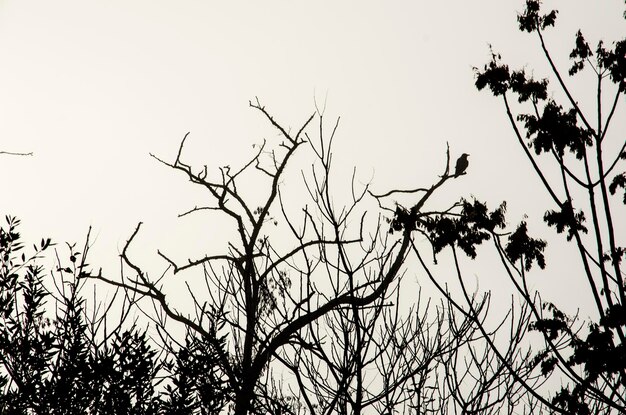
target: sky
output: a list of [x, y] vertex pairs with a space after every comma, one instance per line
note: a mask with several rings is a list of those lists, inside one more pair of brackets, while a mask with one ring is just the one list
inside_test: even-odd
[[[139, 220], [145, 223], [142, 245], [146, 261], [159, 261], [155, 248], [181, 246], [200, 252], [207, 240], [215, 240], [216, 228], [203, 228], [191, 219], [177, 219], [177, 215], [202, 202], [203, 195], [181, 176], [150, 157], [149, 152], [171, 162], [184, 135], [190, 132], [186, 156], [190, 162], [211, 167], [241, 164], [252, 152], [252, 145], [278, 137], [261, 116], [247, 105], [257, 98], [284, 126], [296, 129], [319, 107], [325, 106], [326, 120], [342, 117], [336, 143], [337, 163], [349, 171], [356, 165], [362, 182], [371, 180], [373, 189], [408, 188], [430, 185], [443, 170], [447, 143], [454, 159], [463, 152], [471, 154], [468, 175], [448, 186], [442, 200], [451, 201], [474, 195], [494, 206], [507, 199], [512, 222], [544, 213], [548, 199], [515, 140], [500, 101], [474, 87], [473, 67], [485, 64], [490, 58], [489, 44], [513, 67], [528, 67], [540, 78], [550, 73], [538, 54], [536, 37], [518, 32], [515, 19], [523, 1], [486, 0], [433, 2], [419, 1], [253, 1], [73, 0], [0, 0], [0, 151], [33, 152], [33, 157], [1, 156], [2, 191], [0, 213], [20, 216], [24, 235], [35, 240], [48, 235], [58, 242], [83, 240], [90, 225], [95, 239], [91, 262], [110, 270], [116, 267], [117, 256]], [[601, 36], [608, 42], [622, 37], [626, 29], [621, 0], [588, 1], [546, 2], [560, 9], [558, 28], [546, 37], [563, 67], [576, 30], [581, 27], [593, 45]], [[573, 86], [583, 101], [594, 92]]]

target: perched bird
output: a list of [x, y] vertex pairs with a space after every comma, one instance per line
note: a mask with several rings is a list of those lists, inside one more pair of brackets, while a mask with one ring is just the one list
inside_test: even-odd
[[464, 153], [458, 158], [458, 159], [456, 163], [454, 176], [457, 177], [460, 175], [464, 174], [469, 164], [468, 158], [470, 154]]

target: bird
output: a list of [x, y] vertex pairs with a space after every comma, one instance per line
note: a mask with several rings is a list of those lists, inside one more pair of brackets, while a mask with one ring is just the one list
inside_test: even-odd
[[470, 154], [464, 153], [457, 159], [457, 160], [455, 168], [455, 172], [454, 177], [457, 177], [465, 173], [466, 170], [469, 164], [468, 158]]

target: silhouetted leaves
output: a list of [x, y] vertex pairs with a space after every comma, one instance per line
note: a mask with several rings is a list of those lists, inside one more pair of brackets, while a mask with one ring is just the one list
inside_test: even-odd
[[512, 90], [518, 94], [518, 102], [524, 102], [530, 99], [534, 102], [547, 99], [547, 92], [548, 80], [544, 79], [537, 81], [532, 78], [527, 78], [524, 70], [517, 71], [514, 71], [511, 76], [510, 85]]
[[459, 221], [445, 216], [438, 216], [440, 217], [427, 218], [427, 220], [423, 222], [425, 228], [428, 232], [430, 241], [433, 246], [434, 252], [437, 253], [447, 246], [453, 246], [457, 240], [458, 240], [463, 229], [459, 225]]
[[524, 31], [531, 32], [535, 31], [539, 28], [544, 29], [549, 26], [554, 26], [558, 11], [553, 10], [544, 15], [540, 15], [540, 6], [541, 2], [538, 0], [526, 0], [526, 8], [524, 12], [518, 16], [519, 30]]
[[530, 99], [535, 103], [539, 101], [547, 99], [547, 91], [548, 79], [543, 79], [538, 81], [532, 78], [528, 78], [524, 70], [513, 71], [511, 74], [508, 65], [500, 63], [501, 57], [499, 54], [492, 53], [492, 59], [488, 64], [484, 66], [482, 72], [475, 68], [474, 69], [476, 77], [475, 85], [479, 91], [488, 86], [492, 93], [496, 96], [502, 95], [510, 88], [513, 92], [518, 93], [518, 102], [524, 102]]
[[568, 331], [568, 321], [567, 316], [552, 303], [545, 303], [543, 307], [552, 313], [552, 318], [542, 318], [530, 324], [530, 330], [538, 331], [544, 333], [549, 340], [555, 340], [564, 332]]
[[527, 223], [523, 221], [518, 226], [516, 230], [509, 236], [507, 245], [505, 247], [505, 252], [510, 260], [514, 263], [520, 260], [523, 262], [525, 271], [530, 271], [533, 262], [536, 262], [541, 269], [545, 268], [545, 259], [543, 253], [546, 246], [546, 242], [542, 240], [533, 238], [528, 235], [527, 228]]
[[500, 64], [500, 55], [492, 54], [492, 60], [489, 64], [485, 65], [482, 73], [475, 68], [476, 78], [475, 85], [478, 90], [483, 90], [487, 85], [495, 96], [503, 95], [508, 90], [511, 77], [508, 65]]
[[624, 189], [623, 202], [625, 205], [626, 203], [626, 172], [618, 174], [614, 177], [609, 186], [609, 190], [612, 195], [616, 193], [618, 188], [620, 188]]
[[526, 137], [530, 140], [530, 144], [534, 149], [537, 154], [554, 150], [562, 158], [566, 147], [571, 152], [580, 160], [584, 156], [585, 146], [590, 146], [592, 143], [589, 132], [585, 129], [577, 126], [577, 115], [576, 110], [572, 108], [568, 111], [564, 111], [562, 107], [552, 100], [549, 100], [546, 104], [540, 117], [530, 114], [522, 114], [518, 116], [519, 121], [524, 121], [527, 132]]
[[580, 29], [576, 34], [575, 48], [572, 51], [569, 56], [573, 61], [572, 67], [569, 70], [569, 74], [573, 75], [584, 68], [584, 64], [587, 59], [593, 55], [593, 54]]
[[569, 199], [561, 205], [561, 209], [558, 211], [550, 210], [545, 213], [544, 220], [548, 225], [556, 227], [557, 232], [562, 233], [566, 228], [568, 232], [566, 240], [570, 241], [578, 231], [585, 233], [587, 233], [587, 229], [583, 224], [585, 220], [584, 211], [575, 212]]
[[[193, 335], [192, 333], [188, 333], [185, 340], [185, 346], [177, 351], [172, 361], [166, 363], [165, 367], [170, 374], [169, 379], [171, 384], [166, 385], [165, 400], [163, 407], [166, 413], [179, 415], [199, 413], [206, 414], [220, 414], [228, 402], [231, 392], [230, 388], [219, 368], [217, 356], [206, 341]], [[225, 348], [225, 337], [218, 340], [221, 348]]]
[[623, 92], [626, 91], [626, 39], [616, 42], [613, 50], [607, 49], [604, 48], [603, 42], [599, 42], [598, 47], [596, 52], [598, 56], [598, 64], [601, 68], [605, 68], [609, 71], [612, 82], [618, 85], [619, 91]]
[[573, 392], [566, 388], [562, 388], [555, 396], [552, 401], [556, 405], [561, 407], [566, 413], [574, 415], [590, 415], [591, 411], [584, 399], [584, 394], [576, 390]]
[[[536, 308], [543, 301], [539, 295], [533, 298], [527, 279], [519, 289], [525, 293], [525, 303], [535, 310], [536, 320], [528, 327], [543, 334], [547, 346], [528, 362], [531, 369], [538, 369], [545, 380], [558, 370], [557, 376], [567, 375], [568, 381], [552, 398], [553, 407], [547, 412], [581, 414], [623, 412], [626, 365], [626, 349], [623, 343], [626, 329], [622, 260], [626, 252], [615, 218], [623, 216], [622, 212], [611, 206], [605, 191], [605, 184], [612, 195], [624, 189], [623, 201], [626, 205], [626, 172], [608, 177], [620, 158], [626, 159], [622, 146], [623, 138], [617, 135], [619, 142], [612, 147], [602, 144], [626, 88], [626, 38], [607, 47], [601, 40], [594, 51], [580, 30], [575, 34], [575, 45], [569, 56], [571, 63], [568, 74], [573, 75], [590, 65], [597, 76], [592, 87], [597, 107], [595, 114], [587, 114], [584, 107], [576, 101], [576, 96], [562, 80], [557, 60], [549, 53], [550, 46], [541, 32], [555, 23], [557, 11], [542, 13], [540, 0], [527, 0], [525, 10], [518, 15], [519, 30], [537, 34], [540, 47], [538, 53], [545, 56], [572, 108], [564, 108], [554, 99], [548, 98], [547, 80], [536, 81], [528, 78], [524, 70], [512, 72], [496, 53], [482, 71], [476, 71], [476, 88], [481, 90], [488, 86], [494, 95], [504, 95], [506, 109], [516, 136], [522, 140], [515, 120], [523, 122], [529, 147], [538, 155], [545, 153], [552, 154], [568, 201], [562, 202], [553, 179], [530, 152], [526, 152], [541, 180], [559, 207], [544, 214], [544, 221], [559, 233], [567, 232], [567, 240], [577, 237], [577, 246], [585, 265], [581, 271], [586, 275], [590, 290], [601, 318], [592, 322], [585, 337], [573, 328], [577, 318], [568, 318], [551, 303], [542, 303], [552, 315], [544, 314]], [[527, 271], [535, 261], [543, 268], [545, 242], [527, 236], [527, 223], [523, 222], [510, 236], [504, 252], [512, 262], [520, 261]], [[570, 194], [575, 195], [577, 201], [584, 201], [594, 217], [594, 234], [588, 238], [578, 238], [580, 233], [587, 233], [584, 211], [574, 207]], [[508, 90], [518, 94], [519, 103], [531, 101], [531, 113], [512, 118], [513, 111], [506, 96]], [[608, 148], [621, 148], [618, 160], [606, 167]], [[604, 88], [606, 78], [618, 86], [617, 90]], [[594, 244], [603, 251], [599, 259], [588, 244]], [[605, 99], [614, 102], [607, 112], [602, 108]], [[565, 158], [566, 151], [573, 154], [579, 162]], [[609, 270], [599, 261], [611, 263]], [[597, 122], [597, 132], [589, 126]]]
[[[596, 50], [596, 60], [598, 73], [604, 70], [607, 70], [610, 76], [611, 81], [618, 85], [619, 91], [626, 91], [626, 39], [614, 43], [614, 47], [612, 50], [605, 47], [603, 41], [599, 41]], [[575, 47], [569, 55], [573, 62], [572, 66], [569, 70], [569, 74], [573, 75], [583, 69], [586, 61], [593, 56], [593, 52], [579, 29], [576, 35]]]
[[545, 350], [536, 355], [530, 362], [530, 366], [534, 367], [539, 365], [541, 372], [543, 376], [547, 376], [553, 372], [556, 367], [558, 363], [558, 359], [553, 356], [549, 351]]
[[[55, 297], [50, 295], [44, 283], [44, 268], [34, 263], [51, 244], [50, 239], [43, 239], [32, 256], [15, 256], [16, 247], [21, 249], [20, 236], [16, 230], [19, 220], [7, 216], [7, 227], [0, 227], [0, 355], [4, 356], [0, 363], [0, 413], [5, 414], [138, 414], [166, 414], [199, 413], [193, 409], [199, 407], [202, 414], [217, 414], [224, 407], [227, 390], [222, 388], [221, 375], [216, 372], [215, 356], [205, 343], [198, 340], [189, 341], [176, 352], [177, 364], [168, 366], [167, 377], [174, 386], [162, 393], [157, 389], [162, 381], [161, 360], [146, 333], [134, 325], [127, 330], [118, 327], [107, 342], [95, 342], [88, 335], [86, 320], [85, 300], [80, 296], [79, 276], [90, 274], [77, 259], [78, 253], [70, 250], [69, 261], [75, 264], [76, 272], [68, 267], [59, 267], [63, 272], [62, 290]], [[190, 405], [180, 405], [172, 397], [185, 395], [187, 390], [179, 379], [187, 379], [193, 387], [193, 393], [186, 398]], [[55, 317], [48, 318], [50, 310], [56, 310]], [[182, 409], [191, 408], [187, 413]]]
[[430, 239], [436, 254], [447, 246], [457, 245], [461, 249], [473, 260], [476, 256], [476, 246], [489, 239], [496, 228], [503, 228], [505, 224], [505, 218], [506, 204], [501, 204], [496, 210], [489, 212], [486, 205], [476, 200], [469, 202], [464, 200], [461, 204], [462, 208], [460, 215], [456, 217], [441, 215], [429, 217], [421, 222]]
[[585, 341], [578, 341], [573, 344], [575, 350], [570, 361], [574, 364], [578, 364], [583, 365], [586, 375], [590, 378], [594, 380], [602, 373], [610, 375], [615, 374], [626, 368], [626, 351], [623, 344], [615, 346], [613, 342], [613, 334], [610, 330], [606, 330], [595, 324], [590, 325], [590, 331]]
[[544, 376], [545, 376], [552, 372], [554, 369], [558, 361], [555, 357], [551, 356], [551, 357], [544, 359], [541, 363], [541, 371]]
[[[603, 327], [596, 324], [590, 324], [588, 336], [583, 340], [573, 335], [571, 343], [574, 351], [568, 361], [568, 365], [574, 366], [581, 365], [584, 371], [584, 381], [568, 388], [562, 388], [553, 399], [553, 403], [565, 409], [570, 413], [579, 414], [591, 414], [585, 395], [587, 385], [595, 381], [601, 376], [607, 379], [620, 374], [626, 367], [626, 350], [622, 343], [616, 345], [613, 340], [613, 333], [608, 327], [624, 326], [626, 322], [621, 304], [609, 310], [606, 318], [602, 319]], [[554, 326], [558, 328], [560, 319], [554, 318]], [[542, 327], [549, 326], [545, 322], [550, 320], [541, 320]], [[544, 357], [542, 362], [548, 362], [550, 358]], [[552, 335], [551, 339], [556, 339]]]
[[156, 351], [149, 345], [145, 332], [139, 332], [137, 327], [134, 326], [129, 330], [115, 332], [111, 344], [96, 353], [94, 361], [95, 371], [99, 376], [95, 381], [99, 395], [97, 400], [101, 413], [110, 413], [157, 414], [159, 403], [154, 391], [155, 381], [159, 366], [155, 360]]
[[612, 304], [606, 311], [604, 316], [600, 320], [601, 325], [607, 328], [617, 328], [621, 326], [626, 326], [626, 310], [623, 304]]
[[416, 218], [415, 214], [411, 214], [411, 212], [403, 207], [397, 204], [393, 219], [391, 221], [391, 226], [390, 233], [393, 233], [393, 231], [400, 231], [404, 229], [414, 230], [416, 226]]
[[[605, 316], [600, 321], [600, 325], [590, 323], [589, 332], [584, 340], [580, 338], [574, 333], [570, 332], [568, 325], [571, 320], [552, 303], [546, 303], [543, 307], [552, 313], [552, 317], [539, 319], [530, 325], [530, 330], [538, 331], [544, 334], [549, 341], [556, 341], [562, 334], [568, 334], [573, 351], [566, 363], [571, 366], [582, 366], [585, 374], [585, 381], [568, 388], [562, 388], [553, 399], [553, 403], [573, 413], [589, 413], [589, 409], [585, 402], [585, 385], [595, 381], [599, 376], [610, 377], [618, 374], [626, 368], [626, 350], [623, 344], [614, 344], [611, 328], [626, 327], [626, 315], [621, 304], [616, 304], [608, 309]], [[548, 349], [537, 354], [532, 364], [540, 363], [541, 371], [545, 377], [555, 368], [557, 361]]]

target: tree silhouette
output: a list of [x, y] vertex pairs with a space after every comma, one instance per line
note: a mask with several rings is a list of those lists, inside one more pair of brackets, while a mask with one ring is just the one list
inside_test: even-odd
[[[154, 156], [160, 163], [180, 172], [193, 183], [203, 187], [212, 203], [183, 212], [181, 216], [207, 211], [231, 221], [238, 239], [228, 240], [226, 252], [217, 252], [181, 263], [161, 251], [157, 252], [174, 275], [199, 269], [205, 290], [188, 284], [189, 302], [196, 307], [193, 314], [181, 312], [161, 282], [153, 279], [128, 254], [143, 224], [139, 224], [123, 249], [122, 257], [128, 269], [118, 281], [99, 275], [95, 277], [151, 301], [158, 315], [151, 317], [169, 343], [178, 341], [167, 328], [171, 321], [182, 324], [214, 359], [213, 383], [222, 384], [233, 413], [361, 413], [372, 408], [380, 412], [414, 408], [445, 408], [459, 386], [438, 385], [436, 373], [455, 366], [442, 364], [443, 357], [456, 353], [468, 339], [483, 336], [467, 323], [468, 316], [453, 316], [451, 305], [412, 307], [406, 315], [399, 314], [400, 277], [406, 270], [406, 261], [414, 245], [414, 233], [443, 212], [460, 209], [460, 203], [440, 210], [428, 206], [432, 195], [458, 175], [450, 171], [449, 153], [441, 177], [429, 187], [410, 190], [395, 189], [382, 194], [373, 194], [367, 185], [358, 188], [354, 176], [348, 187], [349, 203], [338, 209], [331, 190], [333, 143], [339, 124], [338, 119], [327, 135], [322, 111], [311, 114], [294, 135], [281, 125], [258, 101], [249, 104], [278, 131], [282, 139], [273, 146], [264, 141], [241, 168], [221, 167], [213, 179], [206, 166], [198, 169], [184, 162], [185, 136], [172, 163]], [[287, 175], [296, 153], [306, 151], [313, 160], [310, 171], [304, 174], [299, 189], [311, 200], [306, 204], [299, 198], [300, 217], [285, 200], [285, 188], [297, 189]], [[400, 192], [415, 199], [407, 209], [389, 199]], [[263, 198], [240, 190], [241, 183], [256, 181], [255, 191], [265, 190]], [[378, 370], [382, 384], [372, 385], [367, 371]], [[310, 135], [307, 128], [317, 118], [318, 136]], [[296, 379], [294, 384], [279, 380], [289, 370]], [[488, 306], [486, 297], [471, 304], [484, 311]], [[172, 403], [184, 401], [182, 390], [173, 394]], [[175, 380], [181, 388], [186, 379]]]
[[[5, 226], [0, 227], [0, 414], [165, 414], [220, 413], [226, 392], [211, 375], [214, 363], [204, 344], [188, 335], [184, 345], [174, 350], [152, 341], [137, 320], [128, 322], [130, 305], [136, 300], [128, 296], [117, 302], [120, 291], [116, 292], [109, 303], [88, 304], [81, 293], [90, 275], [86, 261], [89, 245], [85, 244], [82, 253], [68, 245], [68, 258], [62, 262], [57, 252], [57, 269], [47, 276], [44, 268], [38, 264], [54, 245], [50, 239], [43, 239], [30, 256], [18, 252], [24, 249], [18, 229], [19, 220], [7, 216]], [[46, 281], [50, 276], [53, 284]]]
[[[319, 108], [294, 131], [284, 127], [257, 101], [249, 104], [273, 129], [275, 137], [257, 147], [241, 167], [196, 167], [187, 162], [186, 134], [172, 159], [152, 157], [204, 190], [208, 201], [179, 215], [207, 214], [232, 227], [232, 234], [214, 235], [225, 247], [191, 260], [158, 250], [165, 271], [155, 277], [133, 255], [143, 225], [139, 223], [123, 248], [120, 277], [88, 270], [89, 235], [81, 252], [68, 243], [65, 257], [55, 250], [56, 268], [48, 272], [39, 264], [55, 245], [43, 238], [28, 257], [23, 251], [17, 220], [9, 216], [0, 228], [0, 414], [206, 414], [525, 413], [602, 414], [626, 413], [626, 289], [623, 270], [626, 173], [620, 170], [626, 157], [626, 142], [612, 127], [626, 91], [626, 40], [591, 48], [580, 30], [575, 36], [569, 76], [591, 70], [595, 74], [597, 105], [592, 115], [583, 111], [553, 59], [542, 33], [556, 23], [557, 11], [542, 13], [539, 1], [528, 0], [518, 20], [520, 30], [535, 34], [565, 100], [561, 103], [549, 93], [549, 79], [536, 80], [523, 70], [510, 70], [497, 53], [476, 75], [476, 88], [490, 90], [503, 104], [514, 135], [551, 200], [542, 219], [577, 250], [588, 293], [598, 313], [587, 320], [560, 310], [559, 298], [549, 299], [532, 288], [529, 272], [542, 272], [551, 262], [545, 255], [547, 242], [530, 235], [527, 220], [510, 227], [504, 202], [495, 208], [475, 199], [455, 197], [450, 205], [440, 205], [436, 196], [470, 170], [466, 152], [452, 166], [449, 149], [437, 179], [421, 188], [372, 190], [373, 184], [360, 185], [355, 171], [342, 188], [334, 156], [339, 120], [329, 126]], [[472, 291], [461, 256], [481, 260], [481, 245], [492, 245], [501, 263], [489, 273], [505, 276], [516, 296], [505, 310], [494, 306], [493, 293]], [[114, 297], [106, 303], [84, 299], [85, 284], [105, 281]], [[186, 299], [166, 285], [185, 277]], [[437, 291], [426, 298], [422, 288], [432, 286]]]
[[[1, 313], [0, 324], [0, 412], [9, 414], [102, 413], [118, 414], [127, 413], [156, 413], [155, 376], [158, 369], [155, 359], [155, 350], [149, 346], [144, 332], [134, 325], [124, 331], [122, 324], [125, 317], [116, 325], [106, 328], [107, 315], [89, 314], [80, 292], [89, 274], [85, 260], [88, 249], [87, 243], [82, 253], [76, 251], [72, 245], [68, 245], [69, 253], [67, 261], [62, 265], [57, 255], [58, 267], [53, 274], [55, 288], [51, 290], [45, 282], [45, 269], [37, 263], [53, 245], [49, 239], [43, 239], [30, 256], [17, 253], [23, 248], [17, 228], [20, 220], [6, 216], [6, 226], [0, 227], [0, 282], [1, 286], [0, 309]], [[124, 317], [128, 305], [127, 301], [120, 309]], [[55, 307], [45, 307], [51, 301]]]
[[[447, 247], [452, 250], [463, 293], [468, 298], [456, 253], [457, 246], [473, 258], [476, 254], [465, 235], [468, 228], [480, 231], [471, 238], [492, 239], [502, 261], [503, 269], [522, 300], [519, 316], [531, 316], [524, 330], [541, 333], [544, 347], [533, 346], [531, 354], [523, 353], [511, 361], [488, 335], [488, 325], [480, 324], [488, 344], [528, 396], [550, 413], [626, 413], [626, 316], [625, 309], [626, 289], [621, 265], [624, 254], [623, 225], [625, 197], [615, 198], [616, 193], [625, 187], [625, 173], [618, 170], [626, 155], [626, 143], [620, 133], [610, 129], [618, 111], [618, 104], [626, 92], [626, 39], [615, 42], [610, 47], [599, 41], [593, 52], [580, 30], [575, 36], [575, 46], [569, 56], [572, 64], [568, 72], [571, 78], [585, 69], [593, 71], [595, 77], [596, 109], [588, 114], [574, 97], [566, 79], [557, 67], [544, 37], [544, 31], [556, 23], [556, 10], [542, 13], [539, 1], [527, 0], [525, 11], [518, 16], [519, 30], [536, 34], [541, 50], [566, 100], [560, 104], [548, 93], [549, 79], [534, 80], [525, 70], [510, 70], [497, 53], [492, 53], [492, 60], [481, 69], [476, 69], [476, 87], [480, 90], [488, 88], [495, 96], [501, 98], [516, 138], [553, 203], [543, 217], [546, 224], [575, 246], [580, 258], [580, 270], [586, 277], [587, 287], [567, 286], [567, 290], [587, 290], [595, 305], [597, 316], [588, 321], [562, 312], [557, 305], [559, 298], [548, 301], [531, 288], [528, 273], [534, 264], [546, 267], [545, 241], [529, 237], [525, 221], [507, 236], [504, 231], [503, 210], [489, 213], [486, 207], [464, 211], [458, 220], [441, 216], [428, 226], [436, 249]], [[559, 389], [540, 388], [519, 376], [519, 366], [525, 366], [546, 380], [557, 380], [561, 385]], [[514, 115], [512, 96], [531, 112]], [[480, 314], [472, 306], [456, 303], [461, 310], [476, 317]], [[539, 167], [538, 157], [550, 160], [557, 170]], [[442, 287], [442, 291], [452, 300], [452, 295]], [[603, 106], [609, 93], [608, 107]]]

